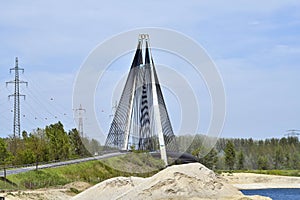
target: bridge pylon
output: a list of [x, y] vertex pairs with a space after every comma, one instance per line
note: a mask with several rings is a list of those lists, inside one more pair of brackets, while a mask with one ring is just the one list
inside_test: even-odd
[[151, 52], [148, 34], [140, 34], [139, 37], [138, 43], [130, 70], [118, 105], [104, 146], [115, 148], [122, 150], [127, 150], [132, 149], [150, 151], [160, 151], [161, 157], [167, 166], [168, 165], [167, 156], [167, 151], [177, 152], [178, 148], [176, 144], [175, 137], [169, 117], [156, 70]]

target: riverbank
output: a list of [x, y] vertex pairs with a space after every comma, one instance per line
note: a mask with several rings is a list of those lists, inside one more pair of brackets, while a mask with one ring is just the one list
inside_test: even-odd
[[273, 175], [258, 174], [248, 173], [235, 173], [231, 174], [227, 173], [223, 173], [220, 175], [226, 179], [227, 179], [228, 183], [239, 189], [258, 189], [279, 188], [300, 188], [300, 177], [283, 176]]

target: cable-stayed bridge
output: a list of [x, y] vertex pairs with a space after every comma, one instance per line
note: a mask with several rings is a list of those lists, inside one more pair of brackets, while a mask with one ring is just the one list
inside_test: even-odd
[[105, 147], [111, 147], [123, 150], [127, 150], [132, 149], [154, 151], [160, 150], [161, 157], [167, 166], [167, 152], [176, 152], [178, 151], [171, 123], [168, 114], [162, 92], [159, 82], [151, 52], [149, 41], [149, 36], [146, 34], [140, 34], [137, 47], [131, 67], [118, 105], [105, 143]]

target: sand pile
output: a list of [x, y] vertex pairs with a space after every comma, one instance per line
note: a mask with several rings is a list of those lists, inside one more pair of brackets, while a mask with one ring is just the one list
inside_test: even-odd
[[91, 185], [91, 184], [85, 182], [79, 181], [75, 181], [77, 182], [73, 182], [65, 185], [63, 188], [69, 190], [73, 188], [74, 188], [79, 191], [83, 191], [92, 186]]
[[82, 200], [103, 199], [118, 199], [122, 200], [135, 199], [141, 199], [145, 200], [149, 199], [153, 200], [158, 199], [227, 199], [269, 199], [256, 196], [252, 198], [250, 197], [246, 197], [232, 185], [226, 183], [225, 179], [219, 177], [214, 174], [215, 173], [204, 166], [198, 163], [189, 164], [172, 166], [148, 178], [126, 177], [119, 177], [107, 180], [96, 185], [79, 194], [73, 198], [74, 200], [78, 199]]

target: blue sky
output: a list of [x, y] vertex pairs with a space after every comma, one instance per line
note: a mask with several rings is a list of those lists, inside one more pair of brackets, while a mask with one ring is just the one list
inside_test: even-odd
[[[12, 101], [7, 101], [7, 95], [13, 91], [11, 86], [5, 87], [5, 81], [13, 80], [13, 75], [9, 73], [9, 68], [14, 66], [14, 57], [19, 56], [20, 66], [25, 68], [25, 74], [20, 77], [29, 82], [28, 88], [22, 86], [22, 93], [27, 95], [26, 101], [22, 102], [22, 128], [30, 131], [37, 127], [42, 127], [59, 119], [64, 123], [67, 128], [74, 126], [72, 102], [72, 88], [77, 73], [84, 60], [97, 45], [113, 35], [132, 29], [143, 27], [158, 27], [176, 30], [192, 38], [204, 47], [217, 66], [223, 78], [227, 101], [227, 115], [222, 137], [252, 137], [256, 138], [275, 137], [281, 137], [287, 129], [300, 128], [299, 120], [300, 112], [299, 76], [300, 72], [299, 62], [300, 56], [300, 4], [298, 0], [277, 1], [187, 1], [149, 1], [145, 2], [137, 1], [84, 1], [33, 1], [0, 1], [0, 112], [0, 136], [6, 136], [12, 132]], [[98, 108], [109, 114], [109, 107]], [[205, 128], [198, 131], [205, 132]], [[85, 118], [87, 125], [89, 119]]]

